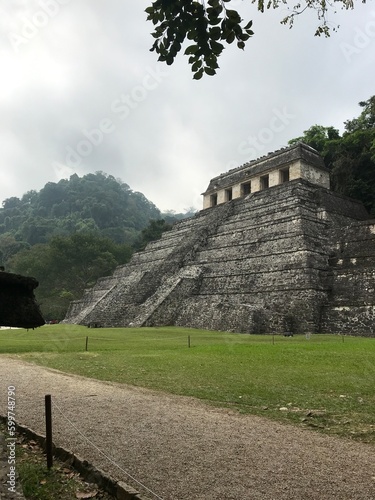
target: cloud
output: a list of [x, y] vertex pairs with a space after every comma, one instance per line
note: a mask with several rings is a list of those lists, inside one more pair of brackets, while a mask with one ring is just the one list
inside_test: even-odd
[[278, 23], [285, 13], [280, 10], [259, 14], [251, 2], [234, 2], [246, 19], [254, 19], [254, 35], [243, 52], [229, 46], [219, 61], [221, 68], [216, 77], [195, 81], [182, 53], [171, 67], [156, 62], [156, 54], [150, 52], [152, 24], [145, 21], [144, 9], [148, 1], [98, 0], [19, 0], [0, 3], [0, 57], [3, 77], [0, 82], [0, 128], [2, 139], [0, 200], [42, 187], [46, 183], [76, 173], [80, 175], [100, 170], [121, 178], [133, 189], [142, 192], [161, 209], [182, 210], [192, 205], [201, 208], [200, 193], [205, 190], [211, 177], [269, 151], [276, 150], [314, 124], [333, 125], [342, 130], [343, 121], [359, 114], [358, 102], [373, 95], [372, 73], [375, 32], [375, 11], [371, 5], [357, 5], [354, 11], [339, 13], [331, 19], [342, 27], [328, 39], [313, 37], [317, 21], [312, 13], [299, 17], [292, 31]]

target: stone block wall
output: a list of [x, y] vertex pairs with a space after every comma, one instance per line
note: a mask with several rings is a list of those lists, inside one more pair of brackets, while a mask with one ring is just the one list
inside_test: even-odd
[[145, 250], [134, 255], [128, 264], [117, 269], [112, 277], [102, 279], [78, 301], [72, 304], [65, 321], [84, 324], [97, 323], [103, 326], [175, 325], [251, 333], [280, 333], [291, 331], [296, 333], [339, 332], [358, 334], [372, 334], [375, 302], [375, 226], [365, 219], [369, 217], [362, 205], [305, 181], [298, 179], [260, 191], [201, 212], [190, 219], [180, 221], [158, 241], [149, 244]]
[[374, 221], [354, 222], [339, 231], [333, 231], [334, 248], [329, 260], [330, 268], [330, 291], [328, 304], [323, 308], [322, 327], [325, 331], [337, 331], [348, 334], [356, 335], [375, 335], [375, 240]]

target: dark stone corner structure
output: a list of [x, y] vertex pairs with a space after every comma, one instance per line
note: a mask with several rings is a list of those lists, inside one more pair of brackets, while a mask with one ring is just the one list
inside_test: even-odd
[[360, 202], [339, 195], [329, 190], [329, 174], [319, 153], [302, 143], [268, 155], [212, 179], [204, 195], [204, 209], [191, 218], [180, 221], [158, 241], [150, 243], [144, 251], [135, 254], [129, 263], [116, 269], [112, 277], [101, 278], [93, 288], [86, 291], [82, 299], [71, 304], [64, 322], [113, 327], [122, 326], [161, 326], [172, 325], [249, 333], [336, 333], [374, 336], [375, 304], [375, 223]]
[[3, 271], [0, 271], [0, 326], [20, 327], [21, 328], [32, 329], [44, 325], [45, 323], [38, 305], [35, 299], [34, 290], [38, 285], [37, 280], [31, 277], [27, 277]]

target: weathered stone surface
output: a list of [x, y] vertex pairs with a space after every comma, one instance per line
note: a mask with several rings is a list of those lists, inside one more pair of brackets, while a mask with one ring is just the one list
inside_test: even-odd
[[231, 170], [212, 179], [207, 189], [203, 194], [203, 208], [208, 208], [255, 192], [287, 182], [301, 178], [321, 187], [329, 188], [330, 183], [329, 172], [325, 166], [322, 158], [317, 151], [303, 143], [299, 143], [290, 147], [272, 153]]
[[72, 304], [64, 322], [110, 326], [151, 326], [174, 325], [251, 333], [299, 333], [334, 332], [373, 336], [375, 312], [375, 221], [369, 220], [367, 212], [359, 202], [341, 196], [303, 179], [296, 179], [233, 200], [202, 211], [190, 219], [180, 221], [158, 241], [148, 245], [145, 251], [135, 254], [129, 263], [116, 269], [112, 277], [102, 279], [78, 301]]

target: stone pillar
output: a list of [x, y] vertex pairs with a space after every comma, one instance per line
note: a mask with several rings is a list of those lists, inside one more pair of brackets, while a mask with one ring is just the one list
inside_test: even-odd
[[224, 189], [219, 191], [218, 190], [217, 204], [220, 204], [225, 202], [226, 201], [225, 198], [225, 191]]
[[251, 191], [254, 192], [260, 191], [260, 178], [259, 176], [252, 179], [251, 180]]
[[269, 187], [275, 186], [279, 184], [280, 184], [280, 175], [279, 170], [276, 170], [269, 173]]
[[241, 197], [241, 184], [237, 184], [233, 186], [232, 197], [233, 199]]

